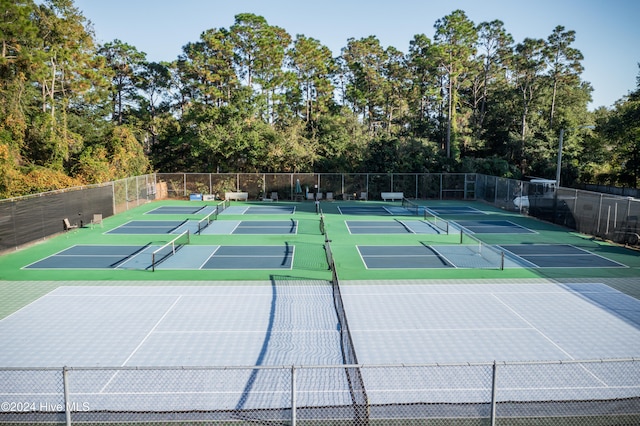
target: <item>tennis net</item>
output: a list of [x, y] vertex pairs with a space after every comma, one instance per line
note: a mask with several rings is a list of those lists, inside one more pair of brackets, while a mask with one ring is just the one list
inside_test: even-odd
[[365, 390], [364, 383], [358, 362], [349, 328], [341, 294], [337, 272], [334, 261], [329, 239], [325, 231], [325, 250], [328, 264], [332, 272], [332, 277], [331, 281], [333, 294], [334, 306], [337, 316], [340, 328], [340, 335], [343, 364], [345, 364], [345, 372], [350, 392], [354, 413], [354, 425], [368, 424], [369, 413], [368, 410], [368, 398]]
[[415, 215], [419, 215], [420, 206], [417, 204], [406, 198], [402, 198], [402, 207], [411, 212]]
[[216, 209], [211, 213], [206, 216], [202, 219], [198, 221], [197, 225], [197, 233], [200, 234], [203, 230], [209, 226], [211, 222], [217, 220], [218, 211], [216, 206]]
[[320, 211], [320, 221], [319, 225], [320, 233], [325, 236], [326, 232], [324, 216], [324, 215], [321, 209]]
[[449, 228], [450, 228], [448, 220], [443, 219], [434, 212], [426, 207], [424, 207], [424, 219], [428, 221], [445, 233], [449, 235]]
[[476, 237], [465, 230], [461, 228], [460, 243], [464, 245], [474, 253], [480, 256], [492, 265], [502, 270], [504, 269], [504, 252], [497, 249], [491, 245], [483, 242]]
[[184, 245], [189, 244], [190, 240], [190, 234], [188, 229], [170, 241], [164, 245], [152, 252], [152, 262], [151, 269], [155, 272], [156, 266], [167, 258], [173, 255]]

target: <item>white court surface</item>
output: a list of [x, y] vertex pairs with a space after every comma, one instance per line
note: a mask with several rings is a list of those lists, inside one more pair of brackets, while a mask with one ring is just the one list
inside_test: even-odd
[[281, 285], [277, 282], [258, 285], [219, 286], [165, 286], [128, 286], [60, 287], [0, 321], [0, 365], [8, 367], [181, 366], [323, 365], [338, 365], [342, 363], [340, 339], [330, 285], [325, 282], [303, 285]]
[[640, 301], [602, 284], [567, 284], [542, 283], [528, 284], [356, 285], [341, 285], [341, 291], [359, 364], [413, 364], [470, 362], [567, 360], [635, 357], [640, 353]]

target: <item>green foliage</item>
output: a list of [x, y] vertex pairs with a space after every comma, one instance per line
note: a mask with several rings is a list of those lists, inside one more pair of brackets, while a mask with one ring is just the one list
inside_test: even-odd
[[[636, 185], [640, 171], [639, 112], [640, 88], [618, 103], [614, 110], [587, 111], [592, 89], [589, 83], [581, 80], [583, 54], [573, 46], [577, 34], [558, 25], [546, 39], [526, 38], [516, 44], [500, 20], [474, 24], [461, 9], [435, 21], [433, 39], [421, 33], [410, 40], [406, 53], [393, 46], [383, 46], [375, 35], [347, 41], [338, 58], [320, 41], [298, 33], [294, 39], [285, 29], [269, 24], [265, 18], [251, 13], [238, 14], [230, 27], [205, 29], [198, 40], [186, 43], [180, 56], [167, 62], [150, 63], [136, 47], [117, 39], [97, 47], [90, 26], [71, 0], [46, 0], [37, 4], [29, 0], [0, 0], [3, 17], [0, 27], [0, 196], [10, 196], [77, 183], [95, 183], [158, 170], [165, 172], [457, 172], [477, 172], [512, 177], [530, 175], [554, 177], [559, 131], [566, 129], [562, 175], [563, 185], [592, 181]], [[575, 130], [595, 122], [597, 131]]]
[[625, 99], [617, 103], [614, 111], [599, 120], [598, 127], [605, 139], [611, 142], [610, 148], [613, 154], [611, 174], [616, 183], [624, 186], [637, 187], [640, 176], [640, 72], [638, 78], [638, 87]]

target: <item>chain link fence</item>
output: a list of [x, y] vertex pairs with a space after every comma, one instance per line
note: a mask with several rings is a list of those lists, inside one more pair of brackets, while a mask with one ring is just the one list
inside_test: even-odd
[[[607, 425], [640, 424], [640, 359], [618, 359], [613, 360], [546, 362], [366, 366], [362, 365], [319, 366], [119, 368], [24, 368], [0, 369], [0, 423], [99, 424], [198, 424], [363, 425], [374, 424], [397, 425], [431, 424], [498, 425]], [[358, 368], [362, 373], [368, 397], [366, 408], [358, 406], [350, 395], [347, 368]]]
[[102, 184], [71, 188], [26, 196], [0, 200], [0, 253], [18, 248], [24, 245], [50, 237], [65, 230], [63, 221], [67, 219], [70, 225], [81, 227], [90, 225], [95, 215], [100, 215], [104, 218], [120, 213], [156, 198], [155, 175], [144, 175]]
[[224, 199], [227, 192], [245, 192], [249, 200], [275, 199], [282, 200], [303, 200], [316, 193], [326, 199], [329, 192], [333, 199], [351, 200], [355, 199], [380, 200], [382, 192], [402, 192], [408, 199], [439, 200], [481, 200], [505, 210], [516, 211], [571, 228], [583, 233], [630, 245], [637, 245], [640, 240], [640, 200], [635, 198], [568, 188], [550, 188], [542, 184], [471, 173], [384, 174], [362, 173], [347, 174], [281, 173], [250, 174], [246, 173], [159, 173], [128, 178], [108, 183], [0, 200], [0, 253], [63, 232], [63, 219], [67, 218], [71, 224], [82, 226], [88, 224], [95, 213], [108, 217], [156, 199], [186, 199], [191, 194], [209, 194], [210, 198]]
[[576, 230], [582, 233], [613, 241], [620, 244], [637, 245], [639, 241], [640, 227], [640, 199], [635, 198], [568, 188], [555, 188], [543, 183], [526, 182], [477, 174], [476, 193], [477, 198], [503, 209], [516, 211]]
[[319, 173], [264, 173], [258, 174], [236, 173], [158, 173], [156, 176], [159, 188], [165, 188], [168, 198], [187, 198], [191, 193], [210, 194], [222, 199], [227, 192], [247, 192], [249, 200], [258, 200], [269, 197], [275, 192], [280, 200], [295, 200], [299, 198], [305, 198], [307, 193], [320, 192], [324, 197], [330, 192], [333, 198], [346, 200], [357, 199], [380, 200], [382, 192], [403, 192], [406, 198], [425, 199], [475, 199], [475, 190], [476, 174], [383, 174], [365, 173], [343, 174]]
[[430, 200], [481, 200], [506, 210], [517, 211], [588, 234], [614, 241], [621, 244], [638, 245], [640, 238], [640, 200], [628, 197], [568, 188], [551, 189], [540, 184], [479, 174], [436, 173], [432, 174], [338, 174], [269, 173], [261, 174], [233, 173], [159, 173], [128, 178], [104, 184], [73, 188], [21, 197], [0, 200], [0, 253], [64, 231], [62, 219], [68, 219], [71, 224], [82, 226], [89, 223], [96, 212], [104, 217], [123, 212], [155, 199], [183, 199], [194, 193], [212, 195], [212, 198], [223, 199], [228, 192], [246, 192], [249, 200], [273, 199], [286, 200], [309, 199], [309, 194], [320, 193], [325, 199], [330, 192], [333, 199], [357, 199], [380, 200], [382, 192], [402, 192], [406, 198]]

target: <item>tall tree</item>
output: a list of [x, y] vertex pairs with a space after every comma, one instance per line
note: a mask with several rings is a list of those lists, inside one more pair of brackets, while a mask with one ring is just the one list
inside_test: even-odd
[[432, 117], [437, 110], [439, 93], [438, 86], [437, 58], [432, 41], [425, 34], [418, 34], [411, 40], [407, 57], [407, 67], [410, 74], [411, 82], [411, 88], [408, 96], [410, 100], [409, 108], [412, 116], [410, 123], [413, 135], [416, 137], [427, 137], [432, 135]]
[[538, 100], [543, 86], [545, 63], [545, 42], [541, 39], [534, 39], [526, 38], [523, 42], [518, 44], [515, 49], [511, 64], [511, 70], [514, 87], [519, 95], [521, 104], [520, 111], [520, 137], [523, 144], [527, 134], [527, 122], [531, 109], [533, 103]]
[[498, 20], [488, 22], [484, 22], [478, 25], [478, 50], [480, 54], [479, 58], [482, 62], [480, 107], [477, 113], [477, 120], [478, 128], [482, 128], [486, 112], [486, 108], [490, 84], [499, 76], [500, 72], [506, 64], [508, 57], [511, 52], [513, 40], [512, 36], [507, 32], [502, 21]]
[[99, 49], [99, 54], [105, 58], [107, 66], [111, 71], [110, 75], [112, 80], [111, 92], [112, 100], [112, 120], [118, 124], [122, 125], [125, 121], [127, 110], [137, 105], [137, 97], [138, 99], [137, 87], [139, 75], [146, 60], [146, 54], [137, 50], [134, 46], [116, 39], [112, 42], [107, 43]]
[[238, 87], [238, 80], [234, 66], [234, 45], [228, 29], [211, 29], [201, 33], [200, 42], [185, 44], [181, 58], [183, 71], [194, 89], [192, 94], [194, 98], [206, 104], [220, 106], [230, 103], [233, 91]]
[[70, 152], [77, 151], [82, 147], [82, 137], [70, 131], [67, 122], [68, 109], [72, 103], [82, 103], [85, 96], [91, 97], [95, 87], [103, 85], [101, 62], [94, 59], [95, 49], [92, 32], [87, 23], [86, 19], [74, 5], [72, 0], [47, 0], [34, 11], [34, 18], [39, 30], [40, 48], [37, 53], [38, 60], [43, 64], [38, 75], [42, 112], [46, 114], [40, 117], [40, 129], [35, 131], [31, 140], [31, 152], [39, 162], [55, 169], [62, 170], [64, 162], [68, 160]]
[[384, 88], [385, 84], [384, 67], [388, 58], [386, 52], [380, 44], [379, 40], [374, 36], [369, 37], [358, 40], [352, 38], [347, 41], [347, 47], [342, 49], [342, 57], [349, 72], [346, 85], [346, 97], [356, 114], [361, 114], [370, 132], [375, 132], [381, 122], [382, 109], [384, 102]]
[[269, 25], [264, 17], [246, 13], [236, 15], [234, 25], [230, 28], [234, 43], [237, 64], [240, 70], [240, 75], [245, 78], [247, 85], [260, 95], [259, 99], [262, 104], [261, 115], [272, 124], [275, 118], [275, 104], [279, 102], [281, 97], [277, 95], [284, 93], [283, 88], [287, 80], [283, 69], [286, 51], [291, 42], [291, 36], [282, 28]]
[[316, 114], [327, 112], [333, 96], [333, 87], [331, 79], [336, 71], [336, 66], [329, 48], [321, 44], [318, 40], [302, 35], [298, 35], [289, 54], [291, 67], [296, 75], [302, 100], [304, 104], [303, 113], [305, 123], [309, 124], [313, 119], [317, 119]]
[[637, 188], [640, 178], [640, 71], [636, 80], [637, 88], [625, 98], [616, 103], [615, 108], [606, 119], [599, 123], [598, 129], [610, 141], [613, 154], [613, 160], [617, 181], [621, 185]]
[[33, 86], [31, 82], [33, 68], [37, 66], [31, 56], [36, 43], [37, 29], [30, 17], [34, 7], [30, 0], [0, 0], [0, 44], [0, 146], [6, 146], [1, 150], [7, 155], [5, 167], [13, 166], [18, 163], [19, 155], [24, 143], [28, 120], [27, 116], [33, 94]]
[[386, 49], [386, 60], [383, 71], [385, 79], [384, 92], [384, 103], [383, 107], [384, 115], [386, 121], [385, 125], [388, 134], [391, 134], [394, 126], [394, 121], [399, 120], [403, 114], [407, 113], [407, 102], [406, 98], [409, 90], [410, 74], [405, 62], [405, 55], [394, 47], [391, 46]]
[[556, 104], [558, 92], [560, 86], [575, 86], [579, 84], [579, 77], [583, 69], [581, 63], [583, 56], [579, 50], [570, 46], [575, 42], [575, 30], [565, 31], [565, 27], [561, 26], [557, 26], [547, 40], [545, 55], [551, 79], [552, 89], [551, 102], [549, 116], [549, 127], [553, 128], [556, 109]]
[[456, 144], [456, 119], [458, 104], [458, 93], [461, 76], [465, 70], [475, 50], [476, 41], [478, 36], [474, 23], [470, 21], [463, 10], [457, 10], [437, 21], [435, 25], [436, 32], [434, 39], [440, 49], [440, 64], [446, 76], [447, 102], [447, 124], [445, 150], [448, 158], [457, 156], [458, 148]]
[[170, 83], [170, 73], [167, 64], [153, 62], [144, 64], [139, 76], [137, 85], [141, 93], [141, 107], [139, 113], [144, 128], [149, 135], [148, 142], [146, 147], [147, 152], [149, 147], [157, 143], [158, 127], [157, 118], [162, 105], [169, 102], [163, 102]]

